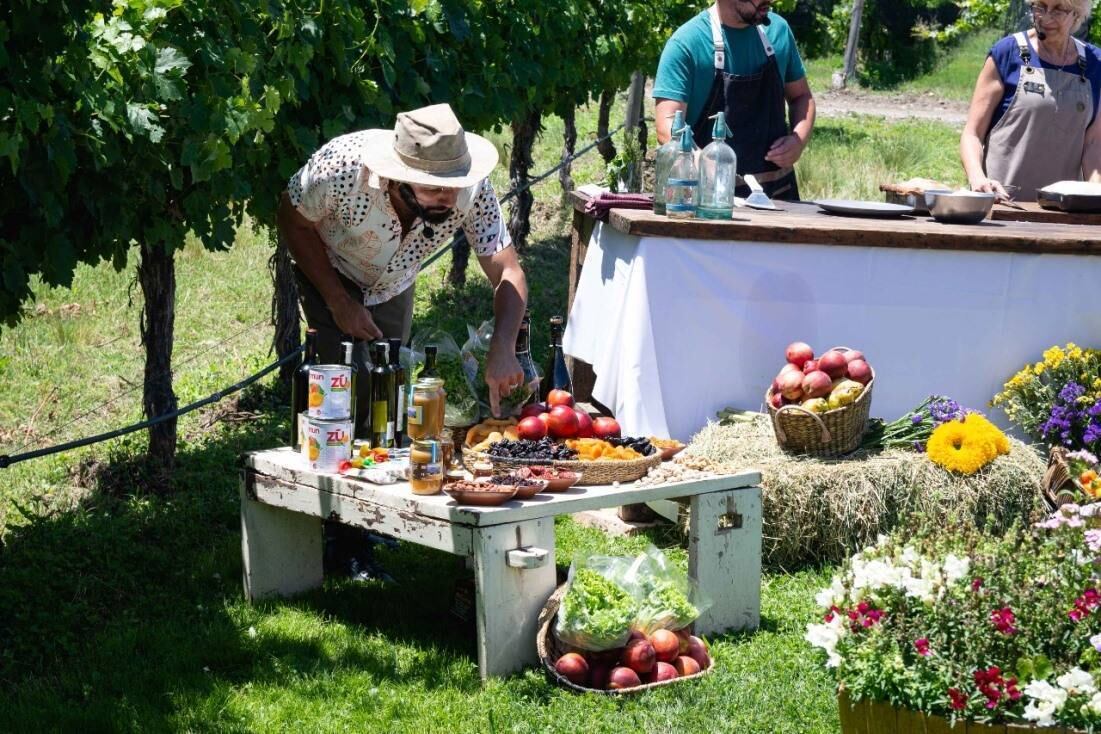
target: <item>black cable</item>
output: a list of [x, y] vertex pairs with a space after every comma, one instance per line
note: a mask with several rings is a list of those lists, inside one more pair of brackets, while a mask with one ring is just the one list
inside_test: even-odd
[[[298, 355], [305, 349], [303, 345], [249, 377], [200, 400], [166, 414], [129, 426], [93, 436], [15, 455], [0, 455], [0, 470], [16, 463], [97, 443], [124, 435], [164, 422], [220, 400], [246, 387]], [[500, 204], [505, 202], [549, 177], [616, 134], [626, 126], [625, 122], [614, 130], [586, 146], [569, 158], [517, 189], [511, 190], [499, 199]], [[449, 250], [466, 238], [461, 228], [451, 242], [438, 250], [420, 265], [421, 269], [427, 268]], [[191, 361], [206, 352], [201, 352], [186, 361]], [[230, 341], [235, 335], [221, 343]], [[109, 403], [122, 396], [117, 396]]]
[[205, 398], [171, 412], [123, 428], [45, 448], [12, 455], [0, 455], [0, 470], [19, 462], [77, 448], [111, 439], [149, 427], [186, 414], [206, 405], [217, 402], [255, 382], [275, 369], [297, 357], [304, 351], [305, 347], [302, 346], [250, 376]]
[[[601, 143], [612, 137], [626, 126], [625, 122], [613, 131], [589, 144], [569, 158], [562, 161], [556, 166], [536, 178], [529, 180], [527, 184], [515, 190], [511, 190], [499, 198], [499, 203], [503, 204], [520, 193], [524, 192], [596, 147]], [[450, 250], [456, 247], [466, 239], [464, 230], [460, 229], [455, 235], [451, 242], [441, 247], [421, 264], [420, 270], [426, 269]]]

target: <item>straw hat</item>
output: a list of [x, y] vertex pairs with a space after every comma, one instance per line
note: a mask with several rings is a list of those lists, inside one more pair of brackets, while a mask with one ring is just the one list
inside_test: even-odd
[[498, 151], [490, 141], [478, 135], [465, 132], [449, 105], [444, 103], [398, 114], [394, 130], [375, 129], [368, 131], [368, 144], [362, 156], [364, 165], [380, 177], [418, 185], [457, 188], [470, 187], [481, 181], [493, 170], [499, 159]]

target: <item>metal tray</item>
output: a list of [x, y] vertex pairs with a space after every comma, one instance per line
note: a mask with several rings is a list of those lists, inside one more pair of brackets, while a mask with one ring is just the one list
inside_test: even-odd
[[846, 216], [875, 217], [894, 217], [914, 214], [911, 206], [882, 202], [855, 200], [831, 199], [823, 199], [813, 202], [826, 212]]
[[1068, 212], [1101, 213], [1101, 195], [1077, 194], [1064, 194], [1037, 190], [1037, 203], [1043, 208]]

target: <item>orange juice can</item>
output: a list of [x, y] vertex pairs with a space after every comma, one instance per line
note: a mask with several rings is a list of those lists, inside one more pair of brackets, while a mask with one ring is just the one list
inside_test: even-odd
[[350, 459], [353, 434], [353, 427], [350, 420], [329, 420], [305, 417], [305, 438], [302, 443], [303, 456], [310, 468], [316, 472], [337, 473], [341, 463]]
[[307, 413], [310, 418], [330, 420], [340, 420], [349, 419], [353, 413], [354, 397], [351, 392], [353, 384], [351, 367], [347, 365], [314, 365], [309, 368]]

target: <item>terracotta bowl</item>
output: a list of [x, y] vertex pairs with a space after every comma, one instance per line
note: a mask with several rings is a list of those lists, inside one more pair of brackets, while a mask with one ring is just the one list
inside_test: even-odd
[[560, 470], [560, 476], [553, 479], [548, 479], [548, 485], [545, 491], [552, 492], [558, 492], [563, 491], [575, 485], [580, 480], [581, 476], [578, 472], [569, 472]]
[[678, 443], [678, 445], [666, 447], [661, 449], [662, 462], [671, 460], [674, 456], [682, 451], [686, 448], [686, 444]]
[[548, 480], [529, 479], [527, 481], [536, 483], [530, 486], [515, 486], [516, 490], [515, 499], [529, 499], [548, 488]]
[[495, 506], [500, 505], [512, 499], [517, 495], [517, 486], [502, 486], [498, 489], [475, 490], [456, 488], [452, 485], [444, 487], [443, 491], [459, 504], [477, 506]]

